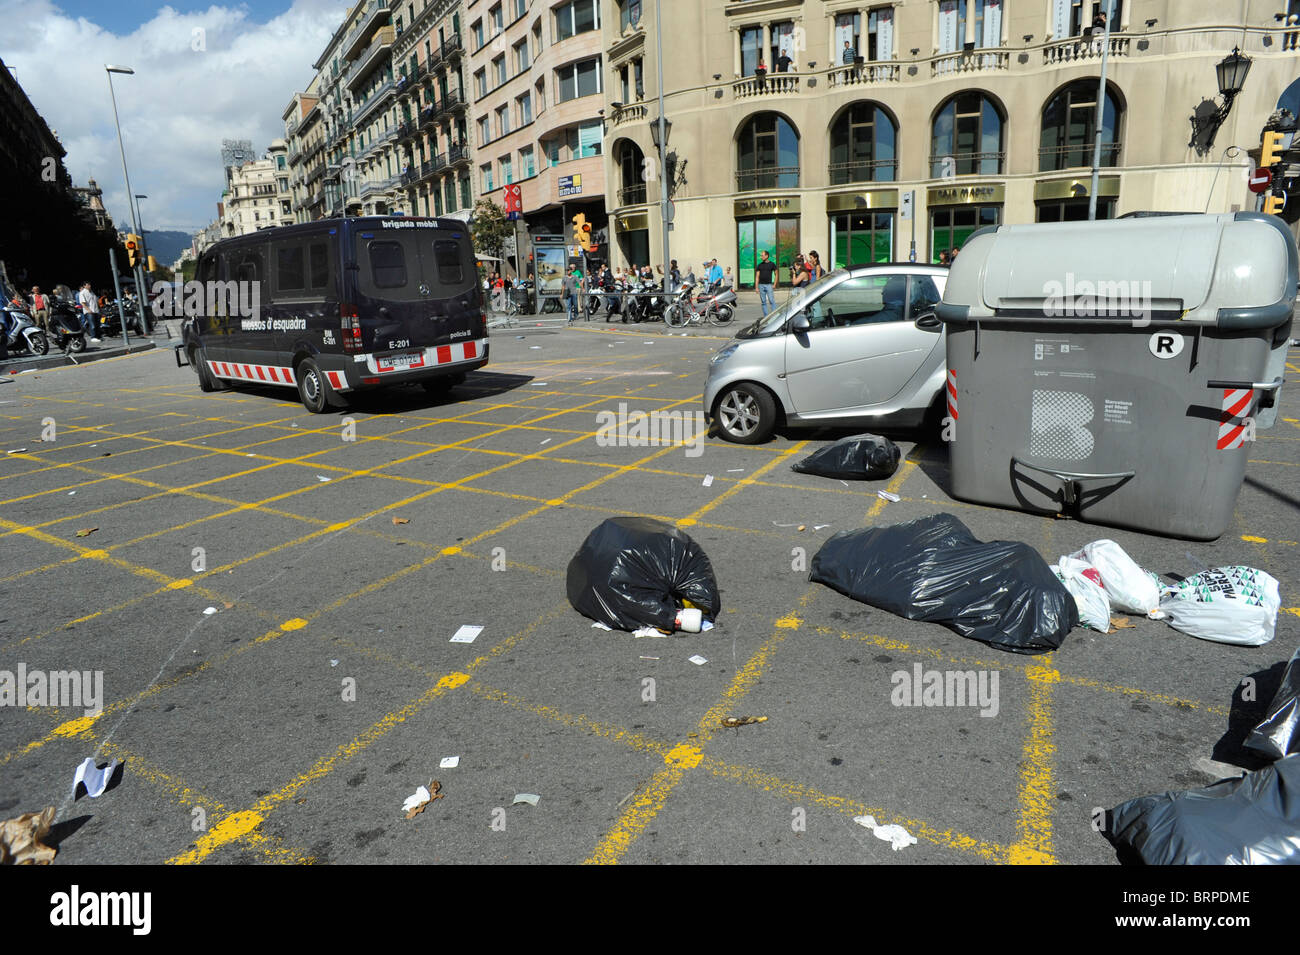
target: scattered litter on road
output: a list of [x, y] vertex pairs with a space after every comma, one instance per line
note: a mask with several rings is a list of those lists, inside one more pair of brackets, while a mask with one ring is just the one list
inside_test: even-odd
[[665, 638], [671, 636], [671, 633], [652, 626], [645, 626], [633, 631], [634, 638]]
[[70, 491], [69, 494], [69, 496], [75, 496], [77, 492], [75, 491]]
[[539, 444], [540, 447], [540, 445], [544, 445], [548, 443], [553, 439], [549, 438], [542, 440]]
[[392, 523], [394, 526], [403, 525], [409, 524], [409, 519], [398, 517], [392, 517]]
[[743, 468], [736, 468], [734, 469], [728, 469], [728, 473], [737, 473], [745, 471]]
[[516, 340], [523, 340], [527, 337], [523, 335], [518, 335], [520, 336], [516, 336]]
[[599, 621], [595, 621], [591, 626], [592, 629], [598, 629], [603, 631], [612, 632], [613, 628]]
[[773, 521], [774, 526], [782, 528], [787, 528], [796, 527], [797, 525], [793, 523], [780, 523]]
[[828, 523], [826, 524], [818, 524], [814, 525], [814, 531], [818, 531], [832, 525]]
[[877, 491], [877, 496], [882, 499], [894, 503], [901, 502], [901, 497], [894, 493], [882, 490]]
[[318, 481], [323, 483], [328, 482], [332, 479], [317, 474], [317, 476]]
[[484, 626], [462, 625], [448, 642], [458, 643], [471, 644], [483, 630]]
[[863, 480], [876, 480], [892, 476], [897, 469], [902, 454], [897, 445], [885, 438], [874, 434], [861, 434], [841, 439], [820, 449], [790, 466], [793, 471], [832, 478]]
[[212, 615], [218, 613], [218, 608], [210, 606], [206, 608], [203, 612], [204, 615]]
[[571, 605], [581, 614], [612, 628], [631, 632], [647, 626], [670, 632], [676, 629], [682, 609], [697, 609], [701, 619], [713, 620], [721, 610], [721, 598], [707, 554], [685, 532], [671, 524], [645, 517], [618, 517], [605, 520], [590, 533], [567, 566], [566, 593]]
[[806, 525], [801, 524], [797, 526], [797, 531], [802, 532], [806, 529]]
[[23, 448], [10, 449], [7, 453], [11, 454], [22, 453], [28, 450], [26, 447], [21, 447]]
[[1115, 541], [1103, 539], [1091, 542], [1069, 557], [1095, 567], [1111, 604], [1117, 609], [1129, 613], [1143, 614], [1154, 619], [1160, 619], [1165, 615], [1160, 611], [1161, 584], [1156, 574], [1143, 570]]
[[406, 814], [406, 819], [410, 820], [422, 812], [434, 800], [444, 798], [439, 780], [432, 780], [427, 787], [423, 786], [419, 787], [415, 793], [405, 799], [402, 808]]
[[707, 474], [704, 478], [702, 484], [704, 487], [708, 487], [712, 485], [713, 481], [713, 474]]
[[1159, 608], [1167, 615], [1169, 624], [1180, 631], [1201, 639], [1243, 646], [1258, 646], [1273, 640], [1280, 601], [1278, 581], [1266, 572], [1242, 566], [1227, 566], [1204, 571], [1187, 578], [1174, 587], [1166, 587]]
[[535, 350], [541, 350], [541, 346], [529, 346], [530, 349]]
[[765, 722], [768, 720], [768, 716], [743, 716], [741, 717], [732, 717], [722, 718], [720, 722], [722, 727], [733, 728]]
[[332, 659], [329, 661], [331, 667], [337, 667], [340, 661], [337, 659]]
[[73, 788], [74, 795], [79, 784], [84, 784], [88, 797], [95, 798], [103, 794], [119, 764], [118, 759], [113, 759], [102, 769], [97, 768], [94, 758], [88, 757], [75, 769]]
[[1098, 570], [1083, 560], [1067, 556], [1060, 558], [1059, 564], [1051, 568], [1073, 597], [1083, 626], [1102, 633], [1110, 632], [1111, 606], [1107, 591], [1102, 584]]
[[95, 532], [100, 528], [96, 527], [92, 527], [90, 528], [85, 528], [77, 530], [75, 536], [79, 538], [84, 538]]
[[907, 846], [917, 844], [918, 840], [900, 825], [892, 824], [882, 826], [877, 824], [872, 815], [854, 816], [854, 822], [872, 831], [877, 838], [891, 843], [892, 851], [899, 851]]
[[848, 483], [845, 481], [841, 480], [840, 482], [843, 486], [848, 487], [849, 487]]
[[690, 662], [695, 663], [698, 667], [708, 663], [708, 659], [698, 654], [696, 654], [688, 658]]
[[1287, 757], [1263, 769], [1196, 790], [1168, 792], [1132, 799], [1112, 809], [1104, 833], [1124, 859], [1135, 856], [1147, 865], [1207, 865], [1300, 864], [1300, 841], [1295, 837], [1300, 828], [1300, 802], [1294, 795], [1300, 788], [1300, 754]]
[[1112, 615], [1110, 622], [1112, 630], [1125, 629], [1135, 629], [1136, 625], [1132, 623], [1128, 617], [1121, 617]]
[[523, 803], [536, 807], [540, 801], [540, 796], [536, 794], [526, 793], [515, 794], [512, 805], [517, 805]]
[[1024, 543], [1003, 541], [980, 542], [956, 516], [942, 513], [900, 524], [838, 532], [821, 545], [811, 564], [810, 580], [820, 582], [849, 597], [909, 619], [939, 623], [959, 634], [1010, 652], [1033, 654], [1057, 649], [1079, 619], [1074, 599], [1036, 550]]
[[444, 757], [440, 760], [439, 769], [457, 768], [460, 760], [460, 756], [450, 756]]
[[643, 655], [638, 658], [644, 660], [653, 661], [657, 661], [661, 659], [660, 657], [656, 656], [647, 656]]
[[1300, 750], [1300, 649], [1290, 659], [1283, 673], [1280, 685], [1273, 698], [1262, 721], [1251, 730], [1244, 742], [1244, 746], [1267, 755], [1271, 758], [1279, 759]]
[[39, 813], [26, 813], [0, 823], [0, 865], [49, 865], [57, 853], [57, 848], [45, 845], [40, 841], [47, 836], [56, 814], [56, 807], [49, 806]]

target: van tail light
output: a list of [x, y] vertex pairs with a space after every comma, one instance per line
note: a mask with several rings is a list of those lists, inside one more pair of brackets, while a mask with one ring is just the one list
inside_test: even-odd
[[480, 335], [485, 338], [488, 337], [488, 318], [486, 310], [481, 310], [480, 316], [481, 324]]
[[361, 332], [361, 326], [356, 307], [348, 304], [341, 304], [340, 308], [342, 341], [344, 353], [358, 353], [363, 351]]

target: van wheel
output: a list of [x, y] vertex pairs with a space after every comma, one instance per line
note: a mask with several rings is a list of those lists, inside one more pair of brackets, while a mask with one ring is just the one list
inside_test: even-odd
[[333, 394], [323, 372], [313, 358], [306, 358], [296, 367], [296, 375], [299, 394], [304, 407], [310, 412], [316, 414], [324, 413], [334, 406], [341, 403]]
[[188, 356], [191, 366], [195, 369], [198, 379], [199, 387], [202, 392], [208, 393], [226, 390], [226, 386], [221, 380], [214, 377], [210, 372], [204, 352], [200, 349], [190, 348]]
[[716, 415], [722, 436], [729, 441], [744, 444], [757, 444], [767, 440], [775, 429], [777, 416], [774, 398], [765, 388], [748, 384], [738, 384], [723, 393], [716, 406]]

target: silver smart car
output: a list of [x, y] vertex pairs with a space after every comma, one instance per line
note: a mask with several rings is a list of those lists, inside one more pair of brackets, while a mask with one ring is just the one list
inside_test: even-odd
[[939, 408], [945, 380], [943, 326], [935, 314], [949, 272], [946, 267], [902, 263], [858, 266], [837, 270], [795, 293], [771, 314], [739, 332], [733, 340], [712, 356], [704, 393], [704, 412], [727, 440], [751, 445], [766, 440], [777, 426], [830, 426], [888, 422], [893, 428], [919, 425], [931, 410]]

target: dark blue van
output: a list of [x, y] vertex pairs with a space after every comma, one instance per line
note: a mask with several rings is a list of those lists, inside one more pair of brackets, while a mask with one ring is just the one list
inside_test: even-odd
[[444, 393], [488, 361], [487, 321], [468, 226], [457, 220], [417, 217], [377, 216], [329, 219], [266, 230], [217, 242], [198, 258], [195, 281], [187, 284], [179, 305], [187, 315], [177, 363], [183, 355], [194, 368], [203, 392], [245, 383], [296, 388], [305, 408], [315, 413], [346, 406], [351, 391], [417, 382], [433, 393]]

